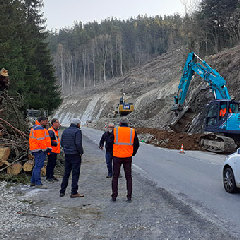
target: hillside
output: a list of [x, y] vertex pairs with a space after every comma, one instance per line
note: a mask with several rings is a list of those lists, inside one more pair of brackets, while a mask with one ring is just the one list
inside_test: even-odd
[[[186, 56], [180, 48], [162, 55], [158, 57], [139, 68], [135, 68], [130, 71], [123, 77], [109, 80], [95, 88], [91, 88], [85, 91], [80, 91], [74, 95], [65, 97], [63, 103], [56, 113], [63, 125], [68, 125], [71, 117], [79, 117], [84, 125], [88, 119], [92, 121], [91, 126], [102, 129], [107, 122], [119, 123], [119, 118], [109, 118], [119, 100], [121, 93], [121, 88], [126, 94], [127, 101], [133, 103], [135, 107], [135, 111], [128, 116], [132, 126], [142, 128], [169, 129], [168, 125], [174, 116], [170, 110], [173, 103], [173, 97], [177, 90]], [[239, 68], [240, 60], [240, 45], [236, 47], [211, 56], [205, 59], [208, 64], [215, 69], [225, 78], [229, 92], [236, 99], [240, 99], [239, 84], [240, 72]], [[193, 111], [191, 121], [186, 123], [186, 127], [183, 131], [196, 133], [201, 131], [204, 105], [213, 97], [206, 84], [202, 79], [196, 76], [192, 81], [187, 99]]]

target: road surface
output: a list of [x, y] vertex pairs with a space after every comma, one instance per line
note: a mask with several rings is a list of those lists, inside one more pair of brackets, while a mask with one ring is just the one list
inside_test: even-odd
[[[185, 151], [185, 154], [180, 154], [178, 150], [173, 150], [165, 149], [142, 143], [137, 154], [133, 159], [134, 170], [143, 176], [157, 184], [157, 186], [168, 191], [177, 198], [183, 201], [190, 206], [197, 212], [217, 223], [223, 227], [240, 236], [240, 212], [238, 211], [240, 204], [240, 194], [232, 194], [226, 193], [223, 187], [222, 174], [222, 167], [226, 156], [212, 153], [196, 151]], [[96, 130], [89, 128], [83, 128], [83, 133], [93, 141], [97, 143], [103, 131]]]

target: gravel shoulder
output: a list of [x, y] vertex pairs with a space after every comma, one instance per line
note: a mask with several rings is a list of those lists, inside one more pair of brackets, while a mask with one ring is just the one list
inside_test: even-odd
[[6, 188], [6, 183], [0, 183], [0, 212], [1, 228], [0, 235], [0, 239], [72, 239], [136, 239], [138, 240], [145, 239], [234, 239], [235, 238], [218, 226], [199, 215], [183, 202], [178, 200], [165, 190], [158, 187], [137, 173], [133, 171], [133, 199], [132, 203], [126, 203], [126, 189], [125, 178], [119, 179], [119, 196], [116, 203], [110, 202], [111, 188], [111, 180], [105, 178], [106, 172], [107, 171], [103, 152], [98, 149], [96, 144], [84, 137], [84, 148], [85, 152], [81, 169], [81, 174], [79, 184], [79, 192], [85, 194], [85, 198], [73, 199], [70, 198], [70, 187], [68, 187], [65, 197], [59, 198], [59, 190], [60, 182], [51, 183], [47, 183], [49, 189], [41, 190], [19, 185]]

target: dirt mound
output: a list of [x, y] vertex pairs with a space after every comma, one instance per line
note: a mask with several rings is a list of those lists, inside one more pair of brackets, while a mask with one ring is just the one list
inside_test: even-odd
[[156, 146], [172, 149], [180, 149], [182, 144], [183, 144], [185, 150], [201, 150], [200, 145], [199, 147], [200, 138], [201, 134], [195, 134], [179, 133], [156, 129], [154, 128], [136, 128], [136, 131], [139, 137], [140, 141], [141, 141], [152, 144]]

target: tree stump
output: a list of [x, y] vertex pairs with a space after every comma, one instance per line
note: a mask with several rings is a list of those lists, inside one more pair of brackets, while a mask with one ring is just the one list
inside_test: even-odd
[[4, 164], [8, 165], [9, 164], [8, 161], [7, 161], [10, 154], [10, 148], [8, 147], [0, 147], [0, 166], [3, 166]]
[[24, 172], [31, 172], [33, 168], [34, 164], [35, 163], [31, 160], [28, 160], [25, 164], [24, 162], [23, 168]]
[[8, 167], [7, 169], [7, 173], [11, 175], [17, 175], [21, 172], [22, 168], [22, 164], [20, 163], [14, 163], [14, 164]]

